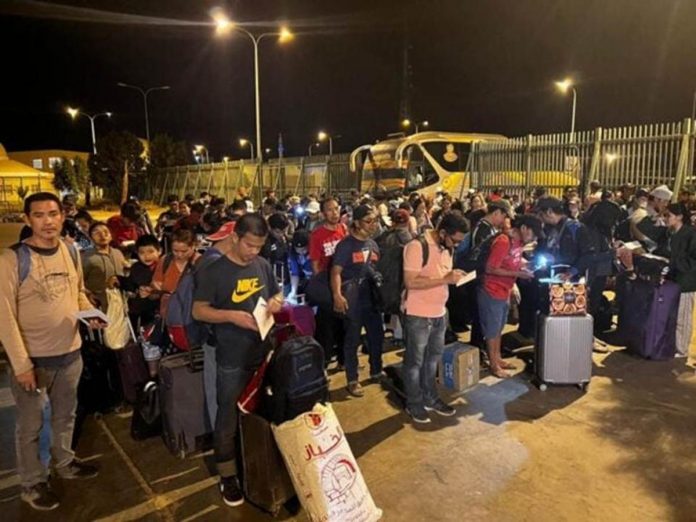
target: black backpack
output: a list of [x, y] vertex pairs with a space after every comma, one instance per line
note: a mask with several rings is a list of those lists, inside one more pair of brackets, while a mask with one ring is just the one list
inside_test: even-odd
[[311, 410], [317, 402], [326, 402], [328, 398], [328, 381], [326, 375], [324, 363], [324, 351], [321, 345], [309, 335], [290, 339], [277, 348], [270, 362], [265, 378], [264, 412], [266, 417], [274, 423], [279, 424]]
[[[377, 240], [380, 251], [380, 258], [376, 265], [376, 269], [382, 276], [382, 282], [378, 289], [379, 293], [379, 307], [381, 312], [389, 314], [399, 314], [401, 310], [401, 304], [404, 287], [403, 260], [404, 244], [400, 244], [396, 239], [396, 231], [390, 231], [381, 235]], [[415, 240], [421, 243], [423, 255], [422, 268], [426, 265], [429, 258], [429, 247], [425, 237], [419, 236]]]
[[485, 268], [487, 260], [489, 256], [492, 245], [496, 238], [500, 236], [503, 232], [497, 232], [484, 240], [478, 245], [472, 248], [467, 256], [459, 262], [457, 267], [467, 272], [477, 271], [477, 276], [482, 276], [485, 272]]

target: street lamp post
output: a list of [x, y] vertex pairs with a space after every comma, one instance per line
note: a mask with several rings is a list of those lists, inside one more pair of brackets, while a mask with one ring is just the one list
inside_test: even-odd
[[96, 119], [102, 116], [105, 116], [109, 118], [112, 116], [112, 112], [107, 112], [99, 113], [92, 115], [83, 112], [75, 108], [69, 107], [65, 110], [71, 117], [74, 121], [80, 115], [87, 117], [90, 121], [91, 129], [92, 146], [93, 148], [93, 154], [96, 155], [97, 153], [96, 143], [95, 122]]
[[210, 163], [209, 156], [209, 152], [206, 146], [204, 145], [196, 145], [193, 152], [198, 155], [202, 158], [202, 152], [205, 151], [205, 157], [206, 161], [205, 162], [209, 164]]
[[254, 148], [253, 143], [249, 140], [242, 138], [243, 139], [239, 139], [239, 143], [240, 147], [244, 147], [248, 146], [250, 150], [250, 160], [254, 162]]
[[234, 30], [238, 31], [246, 35], [252, 41], [254, 52], [254, 67], [255, 101], [256, 133], [256, 155], [259, 162], [263, 161], [263, 154], [261, 134], [260, 98], [259, 57], [259, 43], [263, 38], [271, 36], [278, 36], [279, 43], [284, 43], [292, 39], [293, 35], [288, 28], [282, 27], [278, 32], [268, 32], [255, 35], [249, 31], [237, 25], [221, 12], [217, 11], [213, 17], [216, 27], [216, 34], [221, 35], [226, 34]]
[[321, 131], [317, 134], [317, 138], [319, 142], [326, 141], [328, 141], [329, 147], [329, 156], [333, 156], [333, 139], [335, 138], [337, 139], [341, 137], [341, 135], [332, 136], [327, 133], [323, 131]]
[[122, 82], [118, 82], [116, 86], [133, 89], [139, 91], [143, 96], [145, 119], [145, 125], [146, 139], [149, 147], [150, 142], [149, 119], [147, 97], [151, 92], [159, 90], [167, 90], [171, 89], [169, 85], [148, 88], [144, 89], [140, 87], [128, 84]]
[[571, 88], [573, 95], [572, 106], [571, 125], [571, 129], [570, 142], [573, 143], [575, 142], [575, 124], [576, 116], [577, 96], [577, 92], [573, 84], [571, 79], [567, 78], [562, 81], [556, 81], [555, 84], [560, 91], [565, 94]]
[[[95, 124], [95, 120], [102, 116], [111, 117], [113, 113], [109, 112], [97, 113], [92, 115], [85, 113], [76, 108], [67, 107], [66, 111], [71, 117], [73, 121], [80, 115], [87, 117], [90, 121], [91, 131], [92, 146], [93, 156], [97, 155], [96, 139]], [[88, 168], [88, 174], [85, 193], [85, 203], [89, 206], [91, 203], [91, 175]]]
[[407, 118], [401, 121], [402, 125], [405, 129], [408, 129], [413, 123], [414, 128], [416, 135], [419, 131], [420, 127], [422, 127], [426, 128], [430, 125], [428, 120], [418, 121], [413, 122], [409, 119]]
[[318, 142], [314, 142], [308, 146], [308, 156], [311, 157], [313, 148], [317, 147], [321, 144]]

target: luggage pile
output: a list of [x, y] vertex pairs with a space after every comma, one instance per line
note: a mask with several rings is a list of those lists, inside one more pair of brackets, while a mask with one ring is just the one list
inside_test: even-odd
[[642, 358], [654, 360], [665, 360], [673, 358], [676, 352], [676, 335], [678, 311], [681, 292], [679, 287], [675, 282], [666, 280], [663, 276], [668, 261], [654, 256], [636, 256], [635, 266], [636, 276], [633, 280], [623, 275], [617, 283], [617, 298], [619, 302], [619, 312], [616, 344], [626, 346], [629, 352]]
[[592, 352], [594, 344], [593, 317], [587, 313], [587, 286], [583, 283], [560, 282], [552, 280], [549, 285], [550, 306], [548, 315], [542, 314], [538, 316], [535, 350], [535, 377], [540, 390], [546, 391], [548, 384], [568, 384], [577, 385], [581, 390], [586, 391], [591, 378], [592, 364]]

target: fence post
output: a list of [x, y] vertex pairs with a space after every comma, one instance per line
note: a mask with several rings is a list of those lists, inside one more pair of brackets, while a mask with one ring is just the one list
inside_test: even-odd
[[689, 151], [689, 147], [691, 140], [691, 130], [692, 120], [689, 118], [685, 118], [682, 123], [682, 137], [681, 146], [673, 191], [672, 201], [675, 202], [679, 199], [679, 194], [684, 183], [690, 155]]
[[257, 171], [259, 175], [258, 179], [259, 181], [259, 187], [258, 196], [259, 200], [257, 209], [258, 207], [259, 209], [263, 201], [264, 189], [264, 181], [263, 183], [264, 175], [264, 165], [260, 160], [257, 164]]
[[303, 157], [302, 156], [300, 160], [299, 171], [297, 179], [293, 193], [294, 195], [298, 195], [299, 193], [299, 188], [303, 178], [304, 172], [304, 166], [305, 158]]
[[[525, 177], [525, 196], [529, 193], [531, 188], [532, 172], [532, 157], [533, 135], [528, 133], [526, 143], [526, 159], [525, 168], [526, 172]], [[521, 199], [524, 200], [524, 198]]]
[[325, 170], [324, 185], [325, 183], [324, 191], [328, 196], [331, 192], [331, 172], [330, 168], [331, 162], [331, 155], [326, 156]]
[[[602, 127], [597, 127], [594, 132], [593, 155], [589, 174], [591, 180], [598, 179], [599, 170], [601, 165]], [[586, 177], [582, 177], [581, 182], [581, 193], [583, 200], [589, 195], [586, 192], [588, 185]]]

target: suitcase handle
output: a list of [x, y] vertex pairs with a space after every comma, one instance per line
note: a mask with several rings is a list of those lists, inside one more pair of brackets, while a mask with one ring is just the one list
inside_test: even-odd
[[198, 373], [204, 369], [204, 361], [203, 354], [202, 350], [198, 349], [194, 349], [187, 352], [188, 356], [188, 361], [187, 365], [191, 373]]

